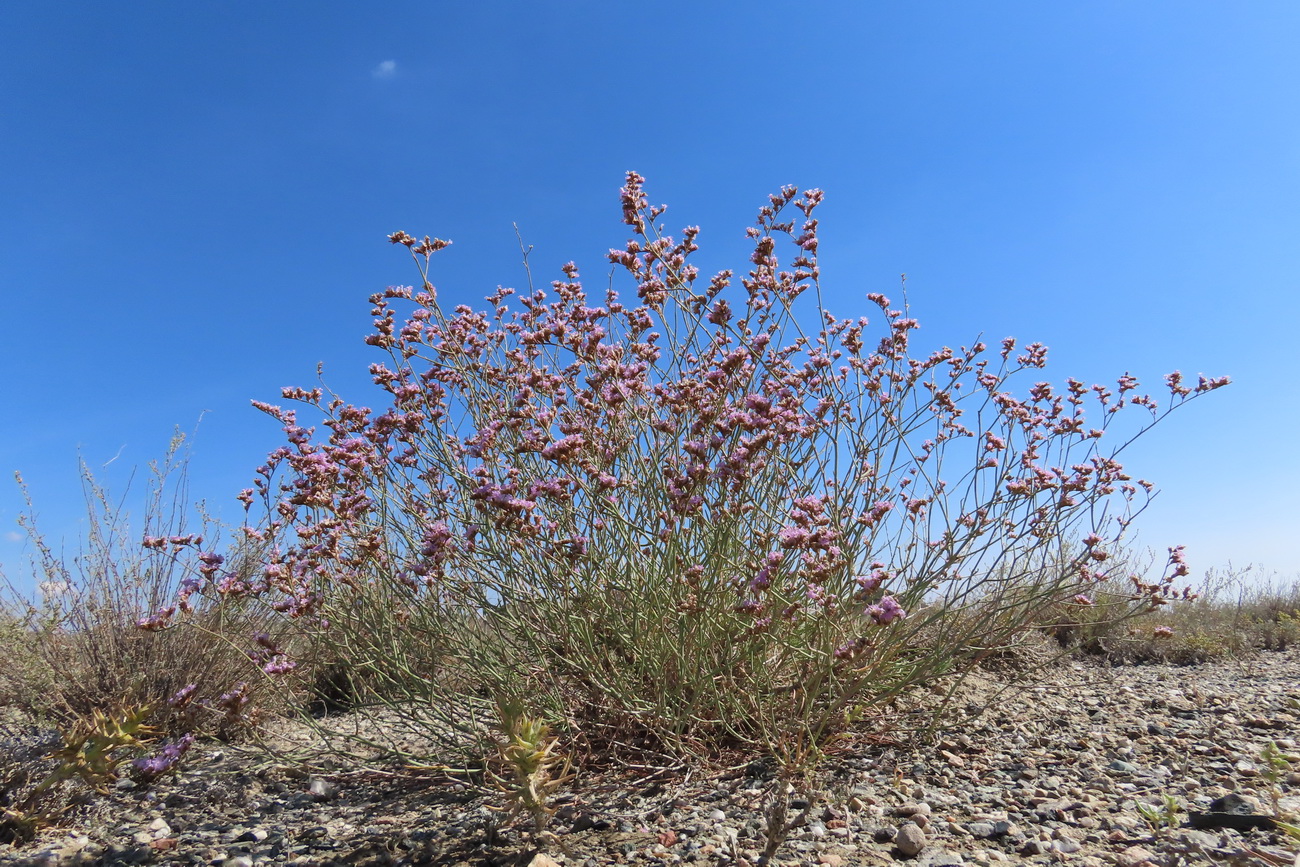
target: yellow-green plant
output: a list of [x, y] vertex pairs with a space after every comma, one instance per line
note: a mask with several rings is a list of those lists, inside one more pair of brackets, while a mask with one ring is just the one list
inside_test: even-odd
[[126, 756], [124, 750], [141, 747], [147, 741], [157, 736], [158, 732], [145, 723], [154, 709], [146, 705], [138, 705], [111, 714], [95, 708], [91, 716], [79, 719], [61, 733], [63, 745], [48, 756], [59, 761], [54, 769], [15, 805], [4, 807], [0, 819], [0, 838], [27, 839], [36, 831], [53, 823], [73, 806], [61, 801], [53, 795], [60, 784], [76, 776], [97, 792], [104, 793], [117, 776], [117, 769]]
[[534, 839], [550, 839], [560, 842], [545, 826], [555, 810], [549, 803], [556, 791], [573, 778], [569, 758], [557, 753], [559, 742], [545, 722], [525, 712], [521, 702], [501, 698], [497, 703], [499, 729], [506, 739], [498, 744], [498, 764], [504, 766], [501, 774], [489, 768], [488, 776], [508, 801], [508, 806], [497, 808], [509, 813], [509, 822], [522, 813], [532, 818]]
[[1277, 611], [1266, 629], [1260, 630], [1265, 632], [1266, 649], [1284, 651], [1300, 640], [1300, 617], [1293, 613], [1285, 611]]
[[1272, 803], [1276, 828], [1296, 840], [1300, 841], [1300, 825], [1282, 820], [1293, 818], [1293, 815], [1283, 815], [1280, 805], [1282, 791], [1280, 785], [1281, 781], [1294, 763], [1300, 762], [1300, 756], [1283, 753], [1271, 739], [1261, 748], [1260, 757], [1263, 767], [1260, 776], [1269, 786], [1268, 794]]
[[1280, 807], [1281, 791], [1280, 784], [1282, 780], [1289, 771], [1293, 762], [1300, 762], [1300, 756], [1290, 755], [1283, 752], [1274, 741], [1270, 740], [1261, 748], [1260, 755], [1262, 767], [1260, 774], [1261, 779], [1269, 785], [1268, 794], [1272, 803], [1274, 815], [1282, 819]]
[[62, 779], [75, 774], [97, 791], [103, 793], [117, 777], [117, 769], [124, 757], [120, 752], [123, 748], [143, 746], [143, 742], [157, 736], [158, 731], [144, 723], [154, 709], [147, 705], [142, 705], [111, 715], [96, 708], [89, 719], [78, 720], [64, 736], [64, 746], [50, 755], [61, 763], [52, 776]]
[[1175, 827], [1178, 823], [1178, 816], [1182, 811], [1182, 807], [1174, 796], [1165, 793], [1159, 806], [1137, 802], [1137, 810], [1154, 831]]

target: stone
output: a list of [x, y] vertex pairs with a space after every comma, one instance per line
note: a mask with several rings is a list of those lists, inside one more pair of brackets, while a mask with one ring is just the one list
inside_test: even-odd
[[1026, 856], [1033, 856], [1046, 853], [1050, 848], [1050, 844], [1045, 841], [1037, 839], [1030, 839], [1023, 844], [1018, 850], [1018, 854]]
[[902, 854], [907, 857], [914, 857], [920, 853], [926, 844], [926, 837], [924, 831], [918, 826], [910, 822], [900, 826], [894, 841], [895, 845]]
[[83, 835], [71, 835], [60, 848], [56, 849], [53, 853], [55, 863], [79, 863], [89, 855], [93, 854], [97, 847], [93, 846], [91, 839]]
[[1139, 845], [1133, 845], [1125, 849], [1116, 855], [1115, 860], [1117, 867], [1138, 867], [1145, 862], [1149, 862], [1156, 857], [1153, 852]]
[[313, 778], [309, 786], [309, 793], [315, 801], [328, 801], [333, 799], [338, 796], [339, 791], [338, 786], [325, 779], [317, 778]]
[[1008, 821], [1002, 820], [993, 823], [994, 836], [1018, 837], [1023, 836], [1019, 827], [1015, 823]]
[[1208, 812], [1227, 813], [1241, 815], [1255, 814], [1261, 812], [1259, 802], [1252, 797], [1244, 796], [1234, 792], [1230, 793], [1214, 800], [1209, 804]]

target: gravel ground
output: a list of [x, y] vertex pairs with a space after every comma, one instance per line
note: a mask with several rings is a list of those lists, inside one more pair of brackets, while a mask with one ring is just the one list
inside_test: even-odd
[[[1160, 665], [1108, 667], [1086, 660], [1065, 660], [1037, 672], [1037, 681], [1010, 686], [998, 672], [983, 672], [965, 682], [958, 702], [971, 708], [992, 701], [982, 714], [921, 741], [863, 737], [846, 744], [827, 760], [809, 801], [794, 792], [788, 814], [795, 824], [774, 863], [822, 865], [990, 865], [1007, 863], [1137, 867], [1188, 865], [1300, 865], [1300, 842], [1271, 826], [1275, 795], [1282, 813], [1300, 814], [1300, 762], [1272, 775], [1260, 752], [1270, 741], [1294, 756], [1300, 736], [1300, 652], [1293, 650], [1235, 662], [1179, 667]], [[558, 836], [539, 857], [519, 829], [491, 830], [500, 819], [476, 794], [454, 783], [398, 772], [310, 773], [261, 765], [249, 755], [200, 743], [182, 773], [143, 790], [125, 783], [23, 848], [0, 847], [2, 864], [207, 864], [246, 867], [263, 864], [654, 865], [755, 864], [764, 845], [765, 809], [775, 785], [758, 766], [703, 772], [643, 771], [586, 780], [566, 795], [551, 826]], [[13, 755], [38, 755], [50, 746], [32, 733], [1, 746]], [[1178, 812], [1159, 817], [1167, 795], [1176, 801]]]

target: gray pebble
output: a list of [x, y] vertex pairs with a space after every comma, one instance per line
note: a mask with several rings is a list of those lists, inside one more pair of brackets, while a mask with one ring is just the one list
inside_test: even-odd
[[916, 825], [909, 822], [899, 827], [894, 843], [900, 852], [907, 857], [913, 857], [920, 853], [926, 844], [926, 837], [924, 831]]

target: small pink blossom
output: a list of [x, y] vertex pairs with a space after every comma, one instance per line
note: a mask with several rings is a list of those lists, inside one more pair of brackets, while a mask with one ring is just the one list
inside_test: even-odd
[[893, 596], [885, 596], [877, 603], [868, 607], [865, 612], [879, 625], [886, 625], [894, 621], [904, 619], [908, 613], [902, 608]]

